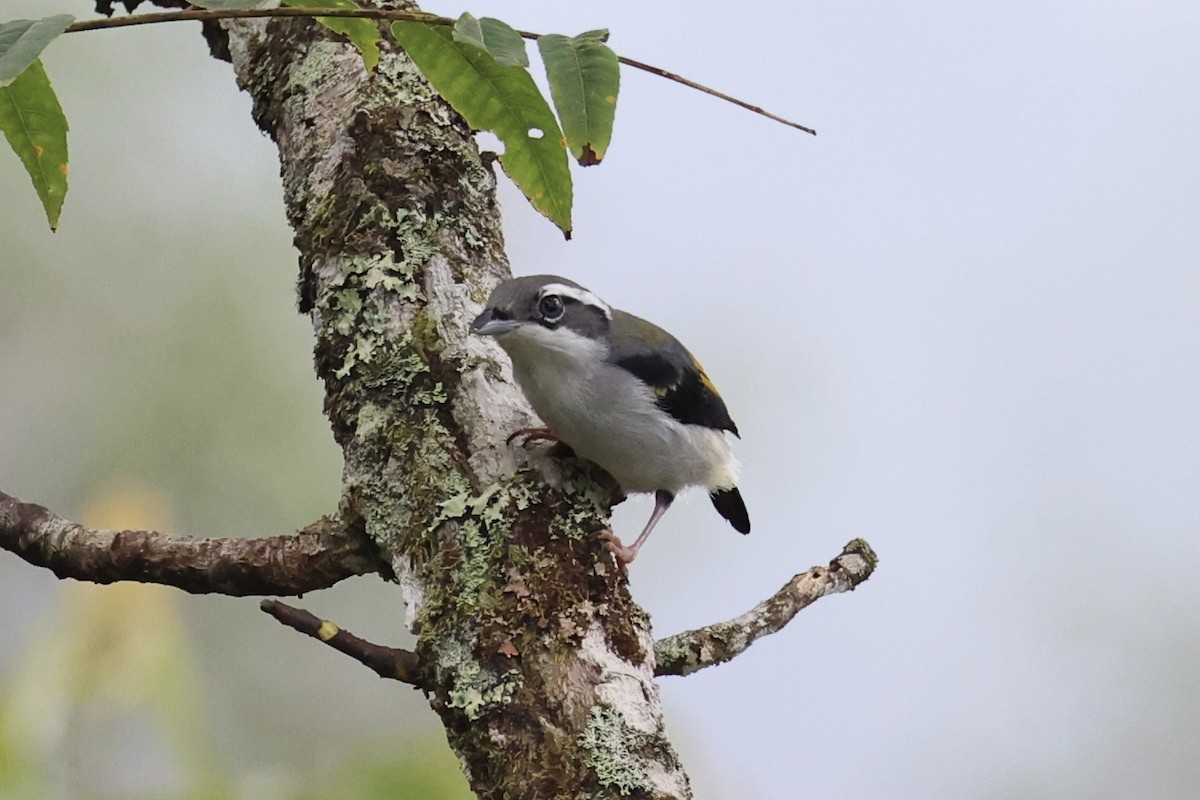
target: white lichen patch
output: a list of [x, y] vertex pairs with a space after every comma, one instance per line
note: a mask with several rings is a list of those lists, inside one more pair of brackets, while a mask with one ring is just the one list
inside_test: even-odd
[[[580, 655], [592, 663], [600, 670], [600, 680], [597, 686], [597, 696], [607, 705], [619, 713], [626, 724], [639, 731], [652, 734], [660, 732], [661, 708], [657, 685], [654, 680], [652, 664], [649, 660], [639, 665], [631, 664], [612, 650], [599, 623], [593, 622], [580, 644]], [[645, 628], [639, 630], [640, 642], [643, 652], [649, 654], [653, 652], [653, 644]]]
[[615, 790], [620, 796], [628, 796], [640, 790], [653, 797], [692, 797], [688, 779], [673, 755], [668, 755], [665, 735], [661, 733], [649, 733], [632, 728], [621, 714], [610, 706], [596, 705], [590, 712], [587, 724], [578, 742], [586, 764], [593, 770], [599, 782], [607, 788]]
[[605, 706], [595, 706], [592, 710], [579, 743], [585, 762], [594, 772], [602, 785], [615, 789], [623, 796], [631, 795], [634, 790], [646, 788], [647, 778], [646, 760], [638, 752], [646, 744], [645, 735], [630, 729], [616, 710]]
[[411, 633], [415, 634], [419, 633], [417, 621], [425, 602], [425, 592], [422, 582], [416, 574], [411, 557], [400, 555], [395, 558], [392, 564], [400, 589], [404, 605], [404, 617], [405, 625]]

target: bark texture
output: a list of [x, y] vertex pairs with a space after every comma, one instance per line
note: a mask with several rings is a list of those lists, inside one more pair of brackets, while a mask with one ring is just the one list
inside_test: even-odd
[[342, 530], [335, 521], [324, 517], [294, 534], [253, 539], [173, 537], [162, 532], [141, 530], [95, 530], [62, 518], [41, 505], [22, 502], [0, 490], [0, 546], [36, 566], [47, 568], [60, 578], [71, 578], [104, 584], [127, 580], [173, 586], [194, 594], [217, 593], [235, 596], [271, 594], [296, 595], [328, 587], [348, 577], [380, 571], [380, 564], [374, 546], [358, 531]]
[[[285, 201], [299, 254], [298, 304], [314, 325], [316, 370], [326, 389], [325, 409], [345, 460], [339, 511], [291, 535], [250, 540], [176, 539], [154, 531], [96, 531], [0, 492], [0, 546], [61, 576], [104, 583], [123, 580], [164, 583], [194, 592], [298, 594], [371, 571], [400, 583], [394, 614], [418, 636], [414, 652], [373, 644], [307, 612], [268, 599], [261, 608], [283, 623], [353, 657], [383, 677], [409, 683], [425, 691], [478, 797], [526, 800], [617, 797], [666, 800], [692, 797], [687, 777], [665, 733], [655, 674], [684, 675], [734, 657], [820, 597], [852, 590], [871, 575], [878, 561], [866, 542], [855, 539], [828, 565], [797, 575], [773, 596], [736, 619], [652, 642], [647, 615], [630, 599], [626, 577], [595, 534], [605, 527], [613, 497], [611, 478], [591, 466], [508, 443], [509, 434], [535, 423], [512, 379], [507, 360], [492, 340], [467, 334], [491, 287], [508, 274], [495, 195], [494, 158], [482, 158], [466, 125], [436, 94], [387, 36], [378, 69], [367, 75], [358, 52], [312, 20], [290, 17], [237, 22], [208, 19], [203, 30], [215, 56], [232, 61], [239, 85], [252, 97], [255, 120], [278, 146]], [[152, 0], [157, 6], [180, 6], [183, 0]], [[380, 0], [379, 7], [412, 9]]]
[[656, 642], [656, 675], [688, 675], [707, 667], [726, 662], [739, 655], [760, 638], [779, 631], [791, 621], [798, 612], [822, 597], [853, 590], [871, 576], [879, 559], [864, 539], [853, 539], [845, 546], [842, 553], [825, 566], [817, 566], [795, 576], [771, 597], [758, 604], [751, 610], [731, 620], [674, 635]]
[[299, 302], [314, 324], [316, 369], [326, 388], [326, 412], [345, 459], [341, 517], [361, 527], [378, 546], [402, 587], [407, 621], [416, 636], [420, 678], [477, 795], [487, 798], [689, 798], [689, 782], [664, 732], [647, 617], [631, 600], [625, 580], [592, 534], [607, 518], [610, 497], [584, 469], [566, 464], [553, 487], [504, 445], [507, 434], [532, 420], [496, 345], [468, 334], [468, 325], [493, 285], [507, 274], [492, 168], [480, 156], [470, 132], [388, 39], [377, 72], [368, 76], [356, 51], [308, 20], [225, 23], [236, 79], [253, 100], [255, 121], [278, 144], [285, 201], [300, 255]]

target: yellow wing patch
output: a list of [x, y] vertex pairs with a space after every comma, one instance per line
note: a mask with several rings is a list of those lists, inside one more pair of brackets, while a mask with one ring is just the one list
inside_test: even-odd
[[716, 396], [720, 397], [719, 393], [700, 362], [693, 357], [692, 361], [699, 375], [701, 381], [704, 386]]

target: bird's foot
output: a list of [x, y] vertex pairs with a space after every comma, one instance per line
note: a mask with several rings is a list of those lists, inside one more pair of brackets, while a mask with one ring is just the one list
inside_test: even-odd
[[560, 443], [559, 438], [547, 427], [531, 427], [516, 430], [506, 438], [506, 444], [511, 446], [514, 440], [520, 439], [522, 448], [528, 450], [541, 443], [546, 442]]
[[613, 555], [619, 564], [627, 565], [633, 562], [637, 556], [638, 548], [625, 546], [611, 529], [603, 529], [598, 535], [605, 549]]

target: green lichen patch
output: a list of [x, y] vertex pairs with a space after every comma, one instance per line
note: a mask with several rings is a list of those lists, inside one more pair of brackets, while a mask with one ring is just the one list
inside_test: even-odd
[[550, 536], [563, 536], [576, 539], [582, 539], [593, 535], [597, 529], [597, 522], [607, 518], [613, 502], [613, 493], [610, 486], [603, 485], [611, 480], [598, 468], [591, 464], [572, 457], [561, 459], [562, 481], [559, 491], [561, 498], [549, 528]]
[[639, 790], [649, 790], [647, 779], [647, 763], [642, 753], [654, 743], [652, 736], [627, 725], [619, 712], [608, 705], [597, 705], [592, 708], [587, 724], [578, 741], [585, 762], [593, 771], [602, 786], [615, 790], [622, 796], [628, 796]]
[[454, 546], [448, 552], [452, 559], [449, 575], [450, 583], [445, 600], [454, 605], [473, 612], [482, 604], [492, 608], [499, 604], [497, 595], [502, 594], [497, 576], [501, 565], [512, 555], [508, 546], [508, 537], [512, 527], [512, 515], [529, 507], [533, 500], [530, 487], [522, 480], [506, 479], [489, 485], [477, 493], [461, 491], [440, 502], [427, 527], [427, 534], [433, 534], [444, 522], [457, 522]]
[[[428, 570], [439, 578], [428, 582], [418, 648], [466, 626], [476, 631], [476, 658], [498, 672], [520, 667], [523, 653], [550, 653], [551, 658], [568, 659], [599, 618], [616, 651], [635, 664], [645, 659], [637, 629], [646, 619], [630, 597], [620, 573], [594, 536], [549, 533], [555, 518], [575, 510], [567, 495], [520, 473], [475, 491], [463, 489], [439, 501], [425, 531], [431, 542], [444, 535], [450, 539], [431, 549]], [[593, 529], [599, 525], [601, 495], [596, 494], [593, 511], [568, 518]], [[473, 694], [456, 696], [455, 706], [480, 700]]]
[[520, 674], [517, 670], [493, 671], [482, 664], [475, 656], [471, 645], [456, 636], [447, 640], [437, 651], [437, 668], [448, 680], [447, 707], [459, 709], [471, 720], [476, 720], [493, 708], [507, 704], [512, 698], [518, 687]]
[[282, 92], [300, 96], [307, 96], [315, 93], [317, 86], [340, 73], [335, 68], [335, 59], [344, 52], [343, 46], [333, 41], [312, 41], [309, 46], [306, 56], [295, 63], [295, 67], [290, 71], [286, 85], [282, 88]]
[[460, 559], [450, 576], [454, 589], [454, 595], [458, 603], [467, 606], [478, 606], [481, 591], [493, 583], [493, 572], [494, 562], [493, 555], [494, 543], [484, 534], [484, 528], [478, 520], [467, 520], [459, 525]]
[[684, 643], [681, 636], [671, 636], [656, 641], [654, 648], [655, 653], [656, 669], [666, 669], [671, 674], [689, 674], [695, 671], [696, 667], [704, 653], [698, 653]]

